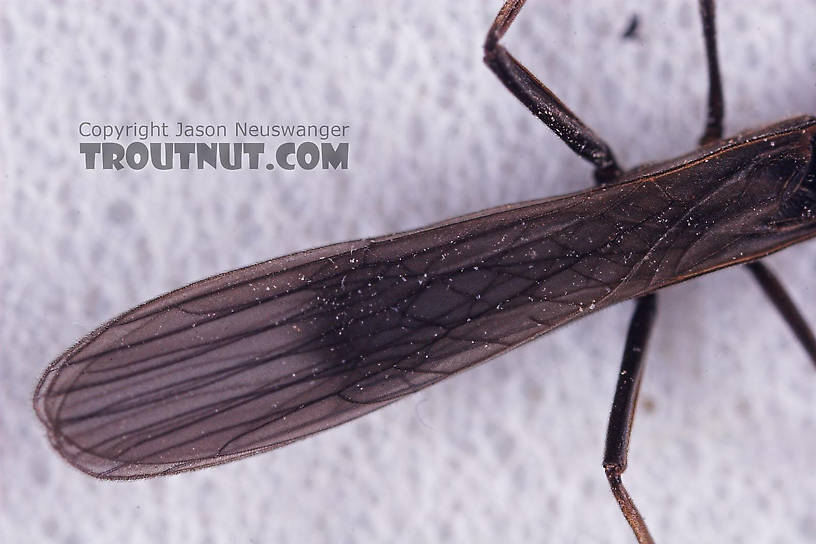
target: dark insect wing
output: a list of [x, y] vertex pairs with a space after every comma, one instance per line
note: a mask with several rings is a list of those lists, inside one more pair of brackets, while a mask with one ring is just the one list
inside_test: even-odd
[[[95, 476], [111, 478], [143, 477], [212, 465], [271, 449], [359, 416], [518, 345], [565, 322], [605, 306], [714, 269], [754, 258], [814, 233], [809, 226], [800, 232], [766, 227], [780, 215], [772, 197], [784, 191], [787, 181], [802, 178], [810, 157], [810, 140], [816, 126], [811, 118], [799, 118], [732, 140], [726, 145], [637, 172], [621, 183], [567, 196], [492, 209], [403, 234], [339, 244], [287, 256], [210, 278], [158, 298], [109, 321], [51, 364], [34, 393], [35, 408], [57, 449], [70, 463]], [[720, 229], [720, 224], [739, 224], [739, 229]]]
[[[358, 416], [500, 352], [549, 327], [533, 319], [532, 305], [544, 303], [538, 292], [541, 263], [549, 260], [560, 271], [563, 250], [546, 241], [545, 229], [535, 223], [562, 207], [546, 202], [480, 215], [393, 237], [335, 245], [281, 258], [211, 278], [146, 303], [102, 326], [55, 362], [38, 386], [35, 405], [57, 448], [79, 468], [102, 477], [134, 477], [182, 470], [221, 462], [274, 447]], [[550, 302], [560, 317], [577, 310], [573, 301]], [[549, 246], [546, 255], [536, 256], [542, 245]]]
[[[335, 245], [273, 260], [210, 278], [160, 297], [114, 319], [80, 342], [51, 365], [38, 387], [34, 404], [57, 449], [72, 463], [95, 476], [118, 478], [146, 476], [211, 465], [268, 449], [357, 417], [549, 330], [612, 292], [605, 279], [584, 275], [594, 267], [586, 262], [592, 249], [575, 243], [586, 239], [572, 230], [594, 230], [587, 208], [594, 199], [575, 196], [496, 209], [400, 235]], [[600, 231], [592, 246], [605, 242]]]

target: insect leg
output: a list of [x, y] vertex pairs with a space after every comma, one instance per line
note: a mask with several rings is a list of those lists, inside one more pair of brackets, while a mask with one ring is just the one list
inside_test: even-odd
[[799, 310], [776, 276], [767, 266], [760, 262], [754, 262], [747, 265], [766, 294], [781, 314], [814, 363], [816, 365], [816, 337]]
[[700, 13], [702, 22], [707, 61], [709, 84], [709, 90], [707, 112], [705, 129], [699, 141], [701, 145], [720, 139], [723, 133], [724, 101], [717, 52], [715, 22], [715, 9], [714, 0], [700, 0]]
[[488, 32], [484, 45], [485, 56], [484, 61], [511, 93], [552, 130], [577, 154], [595, 165], [595, 178], [597, 183], [608, 183], [614, 181], [621, 173], [610, 147], [586, 125], [544, 85], [508, 52], [499, 42], [524, 4], [526, 0], [507, 0], [501, 9]]
[[613, 493], [627, 521], [641, 544], [654, 542], [643, 519], [623, 484], [620, 477], [627, 467], [627, 456], [633, 421], [644, 365], [644, 356], [656, 314], [656, 296], [648, 295], [637, 300], [637, 306], [630, 322], [619, 376], [610, 416], [603, 465]]
[[[700, 140], [701, 145], [722, 138], [723, 128], [724, 102], [716, 46], [715, 15], [714, 0], [700, 0], [700, 8], [707, 59], [709, 82], [708, 110], [705, 130]], [[813, 331], [806, 322], [789, 295], [773, 272], [761, 262], [755, 262], [747, 265], [762, 288], [786, 321], [815, 364], [816, 364], [816, 338]]]

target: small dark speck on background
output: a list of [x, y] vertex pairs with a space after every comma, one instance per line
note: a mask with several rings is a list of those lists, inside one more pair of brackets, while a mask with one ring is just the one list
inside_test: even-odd
[[637, 14], [633, 14], [630, 19], [628, 24], [622, 35], [622, 39], [629, 39], [636, 40], [640, 38], [638, 31], [639, 23], [639, 18]]

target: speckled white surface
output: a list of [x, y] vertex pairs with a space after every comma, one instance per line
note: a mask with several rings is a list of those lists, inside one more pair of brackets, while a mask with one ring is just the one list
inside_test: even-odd
[[[48, 2], [0, 2], [0, 533], [1, 542], [111, 543], [164, 542], [631, 542], [630, 532], [610, 494], [601, 467], [605, 426], [630, 306], [624, 305], [596, 314], [514, 352], [352, 423], [280, 450], [217, 468], [161, 479], [124, 483], [97, 481], [71, 468], [51, 449], [29, 403], [34, 384], [49, 361], [96, 325], [151, 296], [211, 274], [312, 246], [410, 228], [496, 204], [567, 192], [590, 185], [590, 170], [517, 103], [481, 62], [481, 43], [499, 2], [395, 2]], [[672, 288], [663, 293], [625, 480], [660, 542], [806, 542], [816, 540], [816, 372], [745, 271], [733, 269]], [[706, 80], [696, 7], [688, 0], [597, 2], [530, 2], [507, 37], [508, 48], [612, 144], [624, 165], [666, 158], [692, 149], [702, 125]], [[77, 124], [83, 120], [111, 123], [154, 120], [347, 123], [351, 126], [351, 167], [348, 171], [128, 172], [85, 171], [78, 150]], [[816, 113], [816, 1], [723, 3], [718, 16], [729, 133], [799, 113]], [[770, 258], [812, 323], [816, 323], [816, 245], [808, 243]], [[619, 38], [633, 13], [640, 15], [639, 41]]]

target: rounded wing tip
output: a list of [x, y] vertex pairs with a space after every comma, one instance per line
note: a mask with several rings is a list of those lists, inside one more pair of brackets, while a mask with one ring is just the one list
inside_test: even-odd
[[65, 354], [49, 365], [43, 373], [36, 386], [32, 398], [32, 404], [34, 411], [38, 418], [46, 428], [50, 436], [54, 435], [58, 426], [56, 415], [58, 410], [57, 401], [51, 393], [54, 385], [59, 376], [60, 370], [64, 363], [65, 359]]
[[66, 380], [63, 370], [70, 364], [70, 358], [87, 342], [83, 341], [74, 346], [51, 363], [43, 373], [36, 386], [32, 398], [32, 407], [37, 417], [45, 427], [50, 444], [64, 460], [80, 471], [96, 478], [109, 480], [143, 478], [137, 467], [125, 465], [117, 461], [101, 457], [76, 445], [63, 431], [59, 416], [60, 407], [65, 395], [57, 393], [62, 382]]

